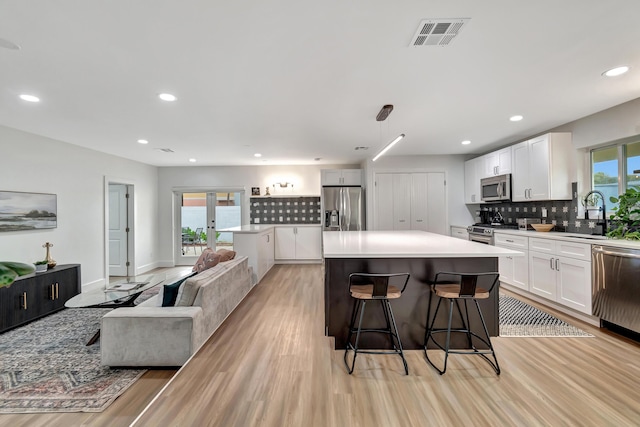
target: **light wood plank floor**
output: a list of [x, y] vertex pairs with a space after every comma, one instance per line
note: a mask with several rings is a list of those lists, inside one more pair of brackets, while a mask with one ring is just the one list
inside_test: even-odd
[[[551, 313], [593, 334], [596, 338], [493, 338], [503, 373], [498, 377], [480, 357], [451, 356], [447, 373], [442, 377], [427, 364], [421, 351], [407, 351], [410, 375], [404, 376], [400, 357], [391, 355], [359, 355], [353, 376], [347, 375], [341, 352], [333, 350], [331, 339], [324, 336], [323, 284], [320, 265], [279, 265], [274, 268], [231, 315], [188, 365], [183, 368], [137, 420], [136, 426], [516, 426], [640, 426], [640, 345], [555, 312]], [[126, 425], [158, 389], [151, 378], [144, 378], [102, 414], [0, 415], [0, 425]], [[150, 371], [147, 375], [165, 375], [166, 371]], [[166, 383], [166, 375], [157, 382]]]

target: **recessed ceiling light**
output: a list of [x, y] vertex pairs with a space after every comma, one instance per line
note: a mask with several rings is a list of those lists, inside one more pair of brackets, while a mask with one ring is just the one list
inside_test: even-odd
[[523, 116], [521, 115], [514, 115], [509, 118], [510, 121], [515, 122], [523, 120]]
[[23, 100], [25, 101], [32, 102], [37, 103], [35, 102], [40, 102], [40, 100], [38, 97], [31, 95], [26, 94], [22, 94], [18, 97]]
[[141, 144], [148, 144], [149, 141], [144, 139], [138, 139], [137, 142]]
[[191, 158], [190, 157], [189, 162], [194, 163], [196, 162], [196, 159], [195, 158]]
[[173, 95], [168, 93], [162, 93], [157, 96], [162, 100], [170, 102], [176, 101], [177, 97]]
[[606, 71], [601, 75], [608, 77], [612, 77], [619, 76], [625, 73], [629, 70], [629, 66], [621, 66]]
[[460, 143], [463, 145], [467, 145], [471, 144], [471, 141], [469, 140], [465, 140]]
[[262, 154], [260, 153], [256, 153], [255, 152], [254, 157], [258, 158], [262, 157]]

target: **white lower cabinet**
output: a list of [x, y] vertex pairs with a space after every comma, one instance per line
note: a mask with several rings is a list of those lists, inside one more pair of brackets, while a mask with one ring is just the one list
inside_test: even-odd
[[524, 290], [529, 290], [529, 264], [528, 237], [495, 234], [495, 246], [511, 249], [523, 252], [524, 256], [505, 256], [499, 258], [499, 265], [500, 281]]
[[277, 261], [288, 260], [318, 260], [322, 259], [321, 232], [321, 226], [277, 226], [275, 229], [275, 258]]
[[591, 315], [591, 267], [590, 256], [591, 250], [590, 245], [546, 239], [531, 238], [529, 244], [529, 288], [530, 292], [581, 312]]
[[234, 233], [234, 249], [238, 255], [247, 256], [249, 265], [253, 270], [255, 277], [254, 279], [256, 284], [259, 283], [264, 276], [274, 266], [274, 256], [275, 242], [274, 229], [272, 228], [265, 231], [257, 233]]

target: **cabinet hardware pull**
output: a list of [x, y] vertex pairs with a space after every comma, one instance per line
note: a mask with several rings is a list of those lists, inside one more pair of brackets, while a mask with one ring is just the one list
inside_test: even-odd
[[559, 259], [555, 259], [555, 268], [557, 271], [561, 271], [559, 269]]
[[423, 220], [419, 219], [420, 220], [416, 220], [416, 222], [423, 222]]
[[401, 223], [405, 222], [405, 220], [399, 220], [400, 224]]
[[23, 292], [21, 296], [22, 296], [22, 303], [21, 305], [24, 310], [27, 310], [27, 292]]
[[55, 284], [51, 284], [50, 287], [50, 300], [55, 300]]
[[57, 300], [59, 297], [59, 284], [60, 283], [56, 282], [55, 291], [55, 295]]
[[515, 242], [514, 241], [509, 239], [507, 239], [504, 241], [511, 243]]
[[550, 268], [553, 269], [554, 269], [554, 267], [553, 263], [554, 259], [552, 258], [550, 258]]

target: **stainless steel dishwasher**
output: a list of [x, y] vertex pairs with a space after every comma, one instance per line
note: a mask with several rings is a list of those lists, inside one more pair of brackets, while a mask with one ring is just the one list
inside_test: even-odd
[[592, 279], [593, 290], [592, 309], [593, 315], [598, 316], [601, 320], [617, 325], [635, 332], [640, 332], [640, 250], [619, 248], [601, 245], [592, 245]]

